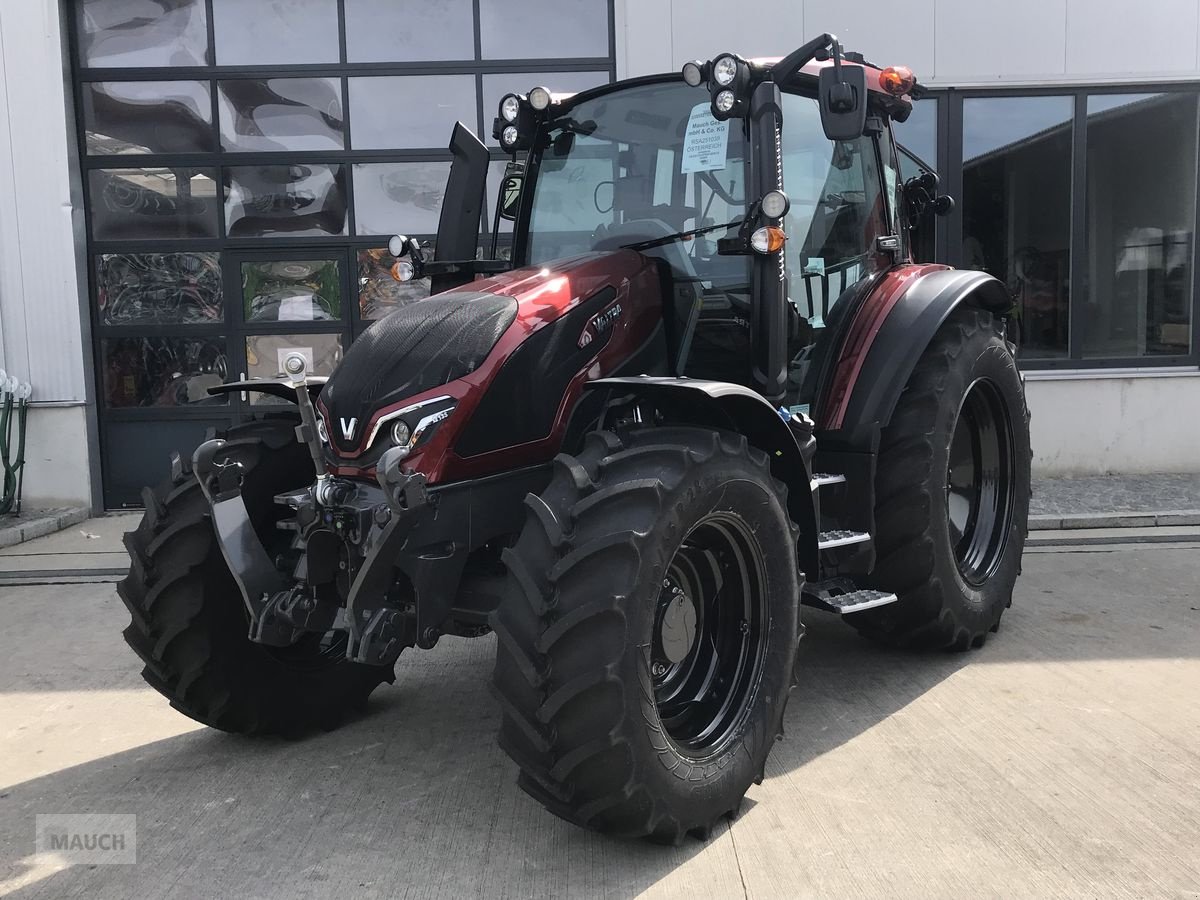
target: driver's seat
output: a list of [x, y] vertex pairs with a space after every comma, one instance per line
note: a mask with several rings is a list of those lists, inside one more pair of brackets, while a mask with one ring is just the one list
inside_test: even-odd
[[[643, 255], [662, 260], [670, 270], [672, 291], [669, 301], [671, 308], [665, 322], [673, 370], [676, 375], [683, 375], [702, 306], [701, 280], [682, 242], [677, 240], [640, 251]], [[676, 234], [680, 230], [657, 218], [641, 218], [610, 226], [600, 225], [592, 241], [592, 249], [600, 251], [619, 249], [628, 245], [654, 240]]]

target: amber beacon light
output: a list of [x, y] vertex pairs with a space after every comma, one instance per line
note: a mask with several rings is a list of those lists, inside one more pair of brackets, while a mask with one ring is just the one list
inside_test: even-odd
[[886, 92], [893, 95], [901, 96], [910, 92], [916, 83], [916, 79], [910, 68], [903, 66], [890, 66], [881, 71], [879, 77], [880, 86]]

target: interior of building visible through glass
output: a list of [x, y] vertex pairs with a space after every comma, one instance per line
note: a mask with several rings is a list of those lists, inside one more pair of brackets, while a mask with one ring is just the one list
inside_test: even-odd
[[1013, 299], [1012, 320], [1025, 357], [1044, 358], [1068, 355], [1068, 304], [1070, 291], [1071, 135], [1074, 100], [1066, 96], [1029, 97], [971, 98], [963, 102], [963, 225], [961, 251], [963, 267], [986, 270], [1005, 283]]
[[1195, 220], [1197, 97], [1187, 93], [1092, 95], [1087, 100], [1087, 283], [1082, 294], [1088, 302], [1082, 337], [1083, 355], [1089, 357], [1131, 357], [1187, 354], [1190, 349], [1190, 304], [1193, 276], [1193, 233]]

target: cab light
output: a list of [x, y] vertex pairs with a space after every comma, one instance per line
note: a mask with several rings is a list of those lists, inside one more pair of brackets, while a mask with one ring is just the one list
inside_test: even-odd
[[543, 111], [549, 107], [552, 101], [552, 96], [548, 88], [541, 86], [536, 86], [529, 91], [528, 98], [529, 102], [533, 109], [539, 111]]
[[886, 92], [895, 96], [901, 96], [910, 93], [916, 83], [916, 79], [912, 71], [907, 66], [890, 66], [880, 72], [879, 79], [880, 87]]
[[399, 260], [391, 266], [390, 271], [391, 276], [398, 282], [407, 282], [412, 280], [415, 274], [415, 269], [411, 261], [405, 260]]
[[506, 123], [512, 123], [516, 121], [520, 113], [520, 100], [516, 95], [510, 94], [504, 97], [500, 104], [500, 114]]
[[750, 246], [757, 253], [764, 254], [776, 252], [782, 249], [787, 239], [785, 232], [781, 228], [774, 226], [767, 226], [756, 229], [750, 237]]
[[733, 57], [729, 55], [725, 55], [718, 58], [713, 65], [713, 77], [717, 84], [723, 87], [731, 86], [738, 74], [738, 67], [737, 60]]

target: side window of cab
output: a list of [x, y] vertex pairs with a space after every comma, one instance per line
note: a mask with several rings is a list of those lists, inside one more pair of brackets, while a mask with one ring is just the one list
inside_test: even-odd
[[790, 299], [798, 314], [814, 328], [823, 328], [827, 316], [848, 288], [883, 264], [874, 244], [878, 236], [893, 233], [888, 221], [895, 206], [885, 197], [874, 136], [866, 135], [851, 141], [829, 141], [824, 135], [816, 99], [786, 92], [783, 96], [783, 162], [784, 188], [790, 199], [790, 209], [783, 226], [789, 238], [785, 248], [790, 278]]

